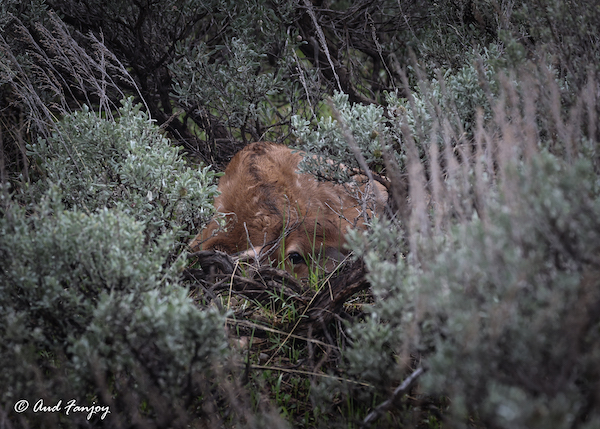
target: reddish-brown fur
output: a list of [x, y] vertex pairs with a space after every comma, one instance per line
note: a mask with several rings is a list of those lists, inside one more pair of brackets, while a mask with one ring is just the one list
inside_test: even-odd
[[345, 231], [355, 227], [364, 228], [365, 214], [369, 217], [385, 203], [386, 192], [383, 186], [378, 186], [377, 199], [372, 195], [365, 201], [370, 201], [372, 207], [365, 209], [367, 204], [358, 197], [372, 187], [356, 182], [351, 185], [338, 185], [327, 182], [319, 182], [312, 175], [297, 173], [298, 164], [304, 155], [285, 146], [267, 142], [258, 142], [248, 146], [234, 156], [219, 183], [220, 194], [215, 200], [216, 211], [226, 219], [226, 230], [221, 230], [215, 219], [194, 238], [190, 245], [193, 250], [219, 250], [231, 254], [242, 252], [247, 256], [263, 262], [267, 260], [277, 263], [284, 261], [286, 270], [301, 277], [308, 276], [308, 265], [318, 263], [329, 271], [347, 252], [343, 247]]

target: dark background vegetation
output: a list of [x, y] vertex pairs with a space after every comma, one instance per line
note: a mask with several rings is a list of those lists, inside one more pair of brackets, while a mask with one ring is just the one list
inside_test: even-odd
[[[600, 7], [592, 0], [557, 1], [451, 0], [429, 1], [27, 0], [3, 0], [0, 4], [0, 358], [0, 427], [379, 427], [594, 428], [600, 426], [600, 206], [599, 193]], [[185, 244], [211, 216], [216, 173], [247, 143], [267, 139], [327, 155], [330, 160], [363, 169], [355, 154], [358, 148], [371, 171], [388, 178], [389, 211], [367, 231], [350, 236], [355, 259], [333, 277], [314, 275], [306, 285], [275, 269], [233, 266], [227, 257], [187, 256]], [[40, 400], [54, 406], [59, 400], [111, 406], [106, 420], [80, 414], [14, 412], [19, 399]], [[321, 178], [335, 180], [319, 164], [304, 167]]]

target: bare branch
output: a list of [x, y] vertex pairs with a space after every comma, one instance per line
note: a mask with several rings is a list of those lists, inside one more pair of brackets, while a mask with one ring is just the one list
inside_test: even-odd
[[370, 413], [364, 419], [361, 425], [362, 428], [368, 427], [381, 417], [386, 412], [391, 409], [398, 397], [408, 392], [408, 391], [413, 384], [424, 371], [423, 367], [418, 367], [411, 375], [405, 379], [403, 383], [394, 390], [391, 397], [378, 406]]

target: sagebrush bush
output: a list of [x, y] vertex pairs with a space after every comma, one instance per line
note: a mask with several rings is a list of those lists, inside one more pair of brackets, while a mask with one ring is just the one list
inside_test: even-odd
[[[363, 169], [356, 156], [357, 152], [363, 155], [368, 166], [376, 170], [381, 170], [383, 162], [383, 149], [382, 142], [386, 141], [388, 129], [386, 125], [383, 108], [371, 105], [366, 106], [349, 102], [347, 94], [336, 92], [331, 100], [331, 106], [337, 119], [330, 117], [322, 117], [312, 127], [310, 122], [297, 115], [292, 118], [292, 124], [297, 140], [298, 147], [312, 154], [318, 154], [323, 156], [307, 156], [300, 162], [299, 167], [301, 171], [311, 173], [321, 180], [326, 180], [343, 183], [348, 181], [351, 175]], [[348, 142], [349, 137], [353, 142]]]
[[[375, 388], [387, 387], [390, 379], [401, 381], [418, 362], [428, 370], [420, 386], [421, 392], [431, 395], [448, 395], [451, 401], [449, 425], [464, 428], [472, 417], [487, 427], [524, 428], [543, 428], [594, 427], [600, 422], [595, 391], [598, 381], [597, 360], [600, 355], [600, 320], [597, 310], [600, 300], [600, 273], [598, 269], [600, 245], [600, 196], [594, 164], [581, 156], [570, 162], [543, 149], [526, 160], [519, 156], [521, 143], [508, 140], [506, 136], [495, 144], [507, 146], [504, 150], [486, 155], [493, 157], [509, 156], [497, 167], [505, 170], [496, 185], [481, 183], [487, 191], [482, 207], [470, 217], [455, 218], [443, 233], [419, 237], [418, 255], [411, 254], [407, 259], [400, 251], [405, 226], [386, 220], [375, 221], [370, 232], [350, 232], [350, 246], [366, 263], [376, 302], [370, 309], [368, 322], [352, 326], [349, 330], [356, 345], [346, 353], [347, 373], [371, 382]], [[474, 164], [485, 163], [485, 159], [475, 159]], [[440, 205], [433, 205], [433, 218]]]
[[[116, 120], [104, 119], [86, 109], [61, 120], [52, 139], [41, 140], [29, 147], [37, 168], [36, 182], [12, 195], [5, 185], [0, 196], [0, 324], [4, 334], [0, 359], [10, 370], [2, 373], [2, 404], [13, 404], [24, 398], [34, 404], [39, 397], [51, 405], [75, 397], [85, 407], [98, 402], [112, 409], [107, 420], [94, 419], [94, 425], [122, 424], [140, 414], [161, 426], [181, 426], [203, 413], [195, 411], [195, 399], [205, 394], [210, 404], [216, 381], [217, 362], [223, 375], [227, 372], [221, 363], [228, 353], [222, 313], [197, 306], [180, 280], [186, 261], [180, 241], [212, 212], [211, 201], [217, 189], [212, 183], [214, 173], [205, 168], [191, 169], [147, 116], [127, 100]], [[23, 423], [75, 426], [87, 420], [82, 416], [35, 414], [30, 411], [15, 417]]]
[[[178, 60], [169, 67], [173, 77], [172, 89], [175, 99], [179, 105], [192, 112], [191, 117], [206, 124], [220, 119], [219, 130], [210, 130], [215, 134], [220, 133], [246, 142], [265, 140], [280, 141], [289, 132], [288, 117], [312, 106], [310, 102], [306, 105], [305, 95], [309, 93], [313, 104], [318, 101], [318, 83], [310, 73], [303, 77], [302, 84], [296, 79], [291, 79], [289, 74], [296, 73], [297, 66], [293, 52], [299, 43], [289, 40], [280, 48], [283, 55], [275, 56], [270, 52], [264, 54], [265, 44], [273, 43], [270, 39], [262, 40], [265, 34], [279, 31], [271, 11], [252, 7], [237, 16], [242, 20], [259, 20], [265, 28], [260, 27], [261, 36], [243, 34], [228, 41], [229, 46], [212, 47], [205, 43], [181, 43], [177, 45]], [[293, 12], [282, 3], [280, 12], [285, 15]], [[263, 64], [266, 58], [276, 67], [267, 67]], [[273, 109], [274, 104], [282, 104], [281, 109]], [[222, 61], [214, 61], [219, 56], [223, 57]], [[248, 27], [241, 32], [249, 32]]]
[[[3, 310], [0, 322], [5, 333], [1, 355], [4, 362], [11, 370], [2, 373], [2, 402], [12, 404], [21, 399], [35, 400], [42, 396], [49, 402], [72, 396], [82, 402], [89, 397], [102, 397], [103, 405], [111, 405], [116, 417], [131, 416], [144, 401], [153, 407], [151, 414], [165, 415], [175, 411], [174, 405], [182, 403], [183, 413], [201, 387], [191, 379], [208, 375], [217, 359], [223, 359], [226, 345], [222, 317], [218, 312], [197, 307], [178, 280], [182, 260], [169, 266], [165, 264], [175, 242], [175, 234], [165, 234], [154, 240], [147, 241], [144, 233], [146, 225], [116, 208], [103, 208], [94, 213], [85, 213], [78, 208], [66, 209], [56, 187], [51, 187], [40, 203], [27, 208], [19, 206], [4, 192], [0, 220], [0, 306]], [[122, 398], [113, 404], [105, 403], [113, 395]], [[121, 384], [110, 386], [113, 377], [122, 379]], [[134, 397], [133, 402], [127, 402], [126, 397]], [[165, 409], [155, 408], [162, 402]]]
[[[454, 146], [474, 137], [477, 110], [482, 108], [485, 121], [492, 118], [492, 99], [498, 95], [499, 87], [496, 72], [498, 65], [502, 63], [500, 47], [493, 45], [480, 52], [473, 51], [454, 69], [440, 70], [436, 78], [429, 80], [423, 79], [422, 71], [416, 75], [420, 78], [418, 88], [410, 93], [410, 98], [399, 97], [398, 91], [386, 93], [386, 108], [349, 102], [347, 94], [335, 93], [331, 100], [334, 117], [323, 117], [314, 124], [298, 116], [291, 118], [297, 145], [309, 153], [326, 155], [322, 157], [307, 156], [300, 164], [300, 170], [313, 174], [321, 180], [346, 182], [352, 174], [364, 169], [364, 165], [376, 172], [382, 171], [384, 166], [384, 156], [393, 157], [391, 161], [397, 164], [399, 171], [405, 171], [407, 166], [406, 145], [402, 143], [404, 133], [409, 132], [416, 144], [421, 157], [425, 156], [431, 142], [437, 142], [442, 149], [445, 140], [450, 140]], [[361, 164], [357, 158], [357, 151], [364, 158], [365, 164]], [[393, 124], [389, 118], [399, 118], [399, 122]], [[403, 121], [408, 129], [402, 132]], [[432, 129], [437, 130], [436, 134], [432, 135]]]
[[598, 405], [592, 387], [598, 383], [596, 363], [600, 350], [597, 346], [600, 324], [596, 309], [600, 302], [598, 262], [600, 202], [594, 180], [595, 175], [589, 162], [580, 159], [572, 165], [542, 152], [520, 171], [514, 171], [517, 189], [491, 209], [489, 223], [476, 220], [457, 229], [443, 249], [420, 277], [421, 291], [432, 306], [424, 309], [444, 321], [434, 330], [436, 349], [429, 361], [430, 369], [423, 386], [430, 391], [449, 392], [452, 399], [454, 416], [460, 421], [469, 413], [478, 415], [481, 420], [496, 427], [517, 428], [571, 427], [584, 422], [598, 424], [600, 417], [593, 409]]
[[[61, 343], [71, 333], [75, 331], [81, 334], [88, 324], [99, 295], [105, 292], [121, 293], [135, 291], [139, 292], [152, 290], [162, 283], [172, 281], [177, 277], [176, 267], [163, 267], [173, 244], [173, 234], [163, 236], [160, 241], [145, 243], [144, 224], [117, 210], [102, 209], [96, 213], [87, 214], [77, 209], [66, 210], [59, 200], [60, 194], [53, 187], [47, 196], [28, 213], [26, 209], [13, 204], [3, 207], [2, 230], [2, 254], [3, 298], [12, 300], [14, 305], [32, 312], [32, 328], [41, 327], [49, 346], [54, 346], [53, 339]], [[71, 316], [63, 320], [58, 314], [47, 320], [43, 317], [35, 318], [36, 313], [43, 315], [50, 311], [63, 311]]]
[[210, 57], [213, 52], [204, 44], [192, 47], [179, 46], [181, 53], [187, 53], [181, 60], [171, 67], [175, 80], [173, 87], [177, 101], [183, 106], [204, 106], [226, 116], [225, 126], [231, 129], [243, 128], [247, 121], [255, 122], [266, 113], [267, 95], [274, 95], [282, 90], [282, 76], [273, 72], [268, 72], [260, 74], [256, 73], [260, 66], [261, 54], [254, 49], [252, 45], [244, 43], [243, 39], [233, 38], [231, 42], [231, 49], [227, 56], [228, 61], [225, 65], [212, 62]]
[[185, 238], [210, 218], [212, 211], [212, 199], [217, 191], [213, 180], [216, 174], [207, 167], [189, 167], [179, 148], [173, 147], [160, 130], [141, 109], [141, 105], [134, 106], [131, 99], [123, 100], [123, 106], [114, 120], [107, 120], [85, 107], [60, 121], [52, 138], [39, 140], [27, 148], [38, 170], [38, 179], [33, 185], [35, 198], [54, 185], [61, 187], [63, 202], [70, 208], [77, 208], [84, 212], [93, 212], [103, 207], [114, 208], [141, 221], [148, 239], [155, 239], [167, 232]]

